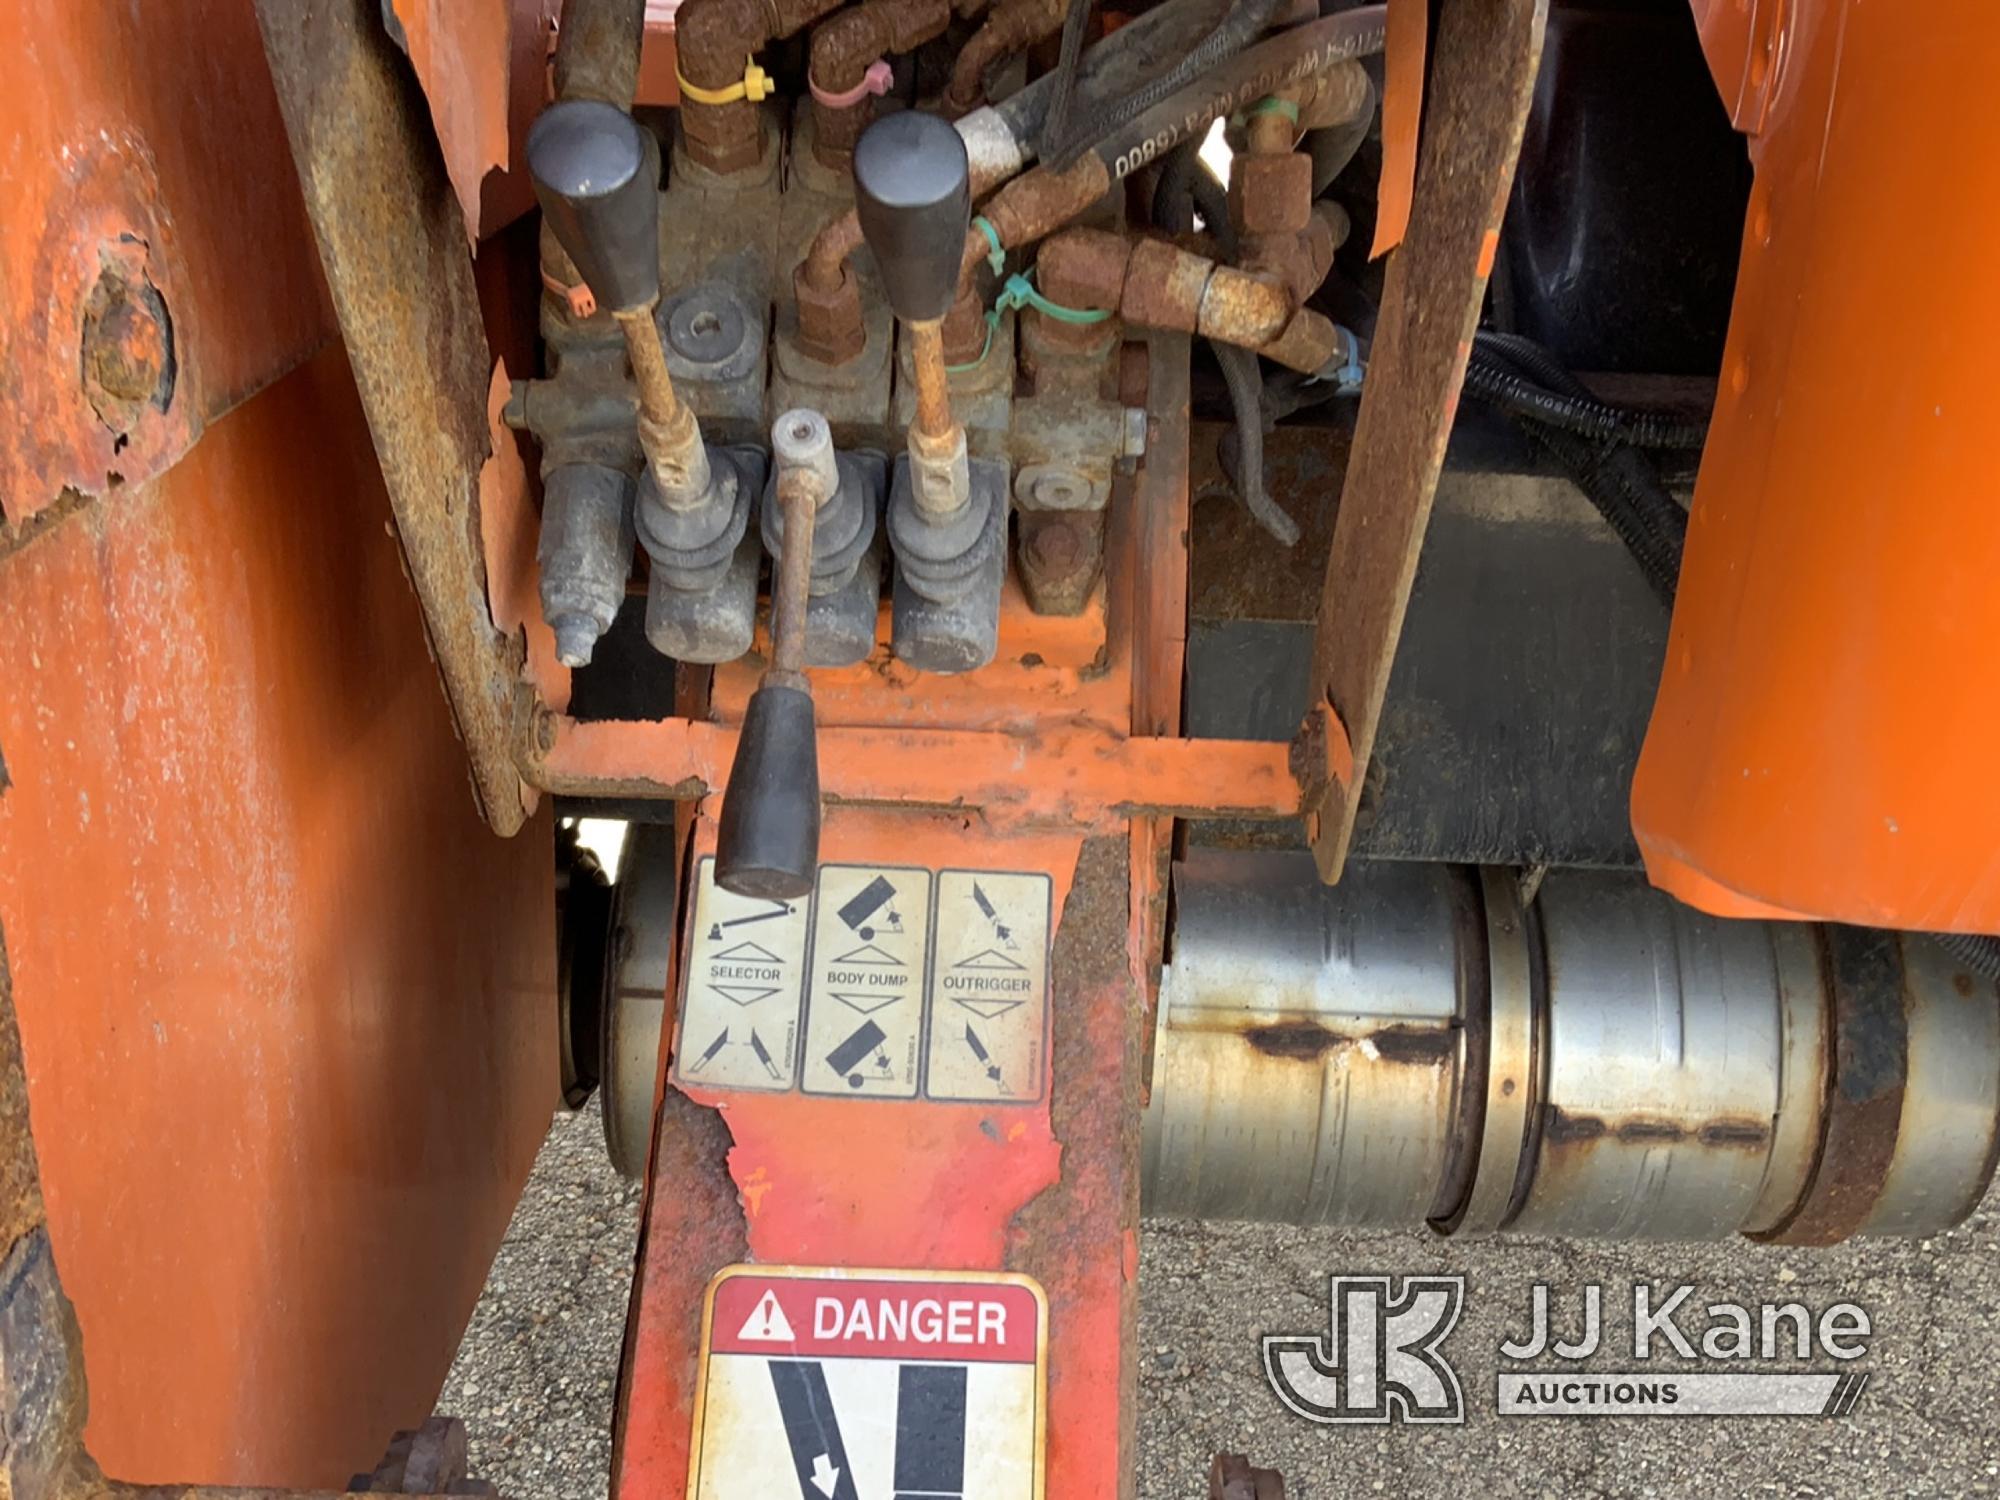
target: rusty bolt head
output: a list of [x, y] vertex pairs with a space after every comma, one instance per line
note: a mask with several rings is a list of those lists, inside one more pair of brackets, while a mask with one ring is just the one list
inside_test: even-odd
[[1081, 541], [1068, 517], [1058, 515], [1037, 526], [1030, 537], [1029, 552], [1033, 565], [1044, 571], [1064, 572], [1074, 564], [1081, 550]]
[[122, 430], [137, 420], [139, 406], [149, 402], [163, 411], [171, 400], [174, 380], [173, 328], [162, 296], [143, 275], [132, 281], [120, 268], [106, 267], [86, 302], [82, 343], [82, 375], [87, 395], [106, 423]]
[[843, 267], [839, 284], [831, 291], [818, 290], [800, 269], [793, 277], [798, 319], [798, 347], [807, 356], [828, 365], [841, 365], [861, 354], [867, 341], [858, 284], [851, 270]]
[[1033, 611], [1042, 614], [1073, 616], [1083, 609], [1094, 589], [1102, 565], [1104, 517], [1102, 512], [1055, 514], [1026, 512], [1021, 515], [1020, 551], [1020, 581]]
[[1296, 234], [1305, 231], [1312, 217], [1312, 163], [1309, 155], [1300, 151], [1279, 155], [1244, 155], [1233, 161], [1230, 200], [1231, 216], [1239, 232], [1247, 234]]

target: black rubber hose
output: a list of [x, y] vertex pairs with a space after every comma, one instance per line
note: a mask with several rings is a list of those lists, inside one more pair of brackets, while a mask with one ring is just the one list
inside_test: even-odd
[[1119, 96], [1105, 93], [1083, 100], [1074, 122], [1056, 139], [1044, 138], [1041, 156], [1054, 170], [1063, 170], [1091, 145], [1207, 75], [1257, 40], [1269, 27], [1286, 0], [1234, 0], [1200, 42], [1161, 73]]
[[1038, 144], [1039, 153], [1046, 159], [1050, 142], [1062, 140], [1069, 132], [1071, 108], [1074, 102], [1084, 36], [1094, 0], [1069, 0], [1061, 35], [1058, 60], [1053, 72], [1054, 81]]
[[[1528, 442], [1574, 482], [1625, 545], [1648, 584], [1665, 607], [1673, 607], [1684, 542], [1685, 518], [1644, 454], [1616, 441], [1588, 439], [1515, 415], [1514, 422]], [[1474, 346], [1484, 358], [1500, 360], [1517, 373], [1571, 391], [1583, 391], [1579, 381], [1547, 351], [1528, 340], [1481, 331]]]
[[1373, 127], [1378, 101], [1374, 80], [1369, 76], [1364, 103], [1354, 118], [1343, 124], [1306, 132], [1303, 144], [1313, 163], [1312, 197], [1316, 200], [1322, 197], [1359, 152]]
[[1935, 935], [1937, 941], [1954, 959], [1973, 971], [1976, 975], [1989, 981], [2000, 982], [2000, 937], [1957, 933], [1940, 933]]
[[[1083, 52], [1077, 71], [1076, 88], [1098, 95], [1115, 96], [1138, 88], [1184, 53], [1186, 36], [1216, 9], [1216, 0], [1169, 0], [1147, 11]], [[1037, 139], [1056, 93], [1057, 74], [1046, 73], [992, 107], [1013, 140], [1025, 147]]]
[[1650, 586], [1663, 605], [1671, 609], [1676, 594], [1680, 560], [1680, 552], [1648, 523], [1628, 490], [1610, 467], [1615, 450], [1560, 431], [1525, 422], [1520, 425], [1528, 442], [1552, 460], [1577, 485], [1624, 544]]
[[1290, 83], [1326, 70], [1340, 61], [1380, 52], [1384, 44], [1385, 6], [1372, 5], [1341, 12], [1279, 33], [1220, 62], [1194, 83], [1105, 134], [1088, 148], [1105, 163], [1113, 179], [1119, 180], [1148, 165], [1184, 141], [1202, 137], [1212, 122], [1269, 95]]
[[1155, 184], [1151, 216], [1154, 227], [1175, 235], [1195, 232], [1197, 214], [1220, 251], [1222, 259], [1234, 262], [1237, 250], [1237, 237], [1229, 213], [1226, 188], [1199, 154], [1200, 141], [1186, 141], [1169, 153], [1163, 162]]
[[1468, 363], [1465, 392], [1518, 415], [1582, 437], [1619, 440], [1644, 448], [1684, 450], [1699, 449], [1706, 442], [1707, 419], [1686, 419], [1658, 413], [1627, 410], [1584, 396], [1567, 395], [1551, 390], [1491, 360], [1475, 357]]
[[1211, 346], [1228, 388], [1235, 422], [1236, 450], [1233, 476], [1239, 498], [1258, 524], [1285, 547], [1295, 546], [1301, 535], [1296, 524], [1273, 500], [1265, 487], [1263, 390], [1259, 357], [1252, 350], [1211, 341]]
[[[1647, 523], [1670, 547], [1673, 576], [1677, 579], [1687, 528], [1686, 512], [1668, 491], [1650, 457], [1636, 448], [1620, 442], [1596, 460], [1631, 500]], [[1542, 384], [1559, 395], [1582, 401], [1594, 401], [1592, 394], [1547, 348], [1522, 335], [1483, 329], [1476, 336], [1475, 353], [1495, 357], [1515, 373]]]

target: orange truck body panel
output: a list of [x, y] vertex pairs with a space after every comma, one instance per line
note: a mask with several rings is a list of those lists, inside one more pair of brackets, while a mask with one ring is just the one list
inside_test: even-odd
[[2000, 449], [1993, 420], [2000, 407], [2000, 284], [1990, 264], [2000, 206], [2000, 126], [1982, 106], [2000, 72], [2000, 27], [1987, 0], [1943, 0], [1920, 9], [1843, 0], [1697, 0], [1708, 59], [1740, 128], [1750, 132], [1756, 175], [1714, 424], [1700, 474], [1665, 669], [1632, 794], [1633, 823], [1654, 882], [1699, 908], [1730, 916], [1795, 916], [1901, 928], [2000, 933], [2000, 697]]
[[[50, 3], [15, 16], [16, 44], [0, 57], [0, 385], [12, 420], [0, 447], [0, 932], [20, 1023], [53, 1248], [83, 1328], [90, 1382], [89, 1448], [111, 1473], [137, 1480], [338, 1485], [429, 1411], [553, 1108], [556, 1085], [551, 842], [547, 814], [504, 843], [482, 824], [396, 543], [369, 432], [332, 323], [250, 7]], [[103, 256], [137, 243], [171, 314], [179, 375], [167, 420], [120, 444], [78, 393], [80, 301]]]

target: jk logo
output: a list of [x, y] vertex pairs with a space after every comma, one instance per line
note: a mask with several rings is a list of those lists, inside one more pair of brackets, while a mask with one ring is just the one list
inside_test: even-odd
[[1438, 1350], [1459, 1319], [1464, 1297], [1463, 1276], [1410, 1276], [1402, 1278], [1400, 1295], [1393, 1295], [1390, 1276], [1334, 1276], [1330, 1278], [1330, 1332], [1326, 1335], [1265, 1335], [1262, 1348], [1267, 1379], [1280, 1400], [1296, 1414], [1316, 1423], [1385, 1423], [1393, 1421], [1458, 1424], [1464, 1421], [1464, 1401], [1456, 1371]]

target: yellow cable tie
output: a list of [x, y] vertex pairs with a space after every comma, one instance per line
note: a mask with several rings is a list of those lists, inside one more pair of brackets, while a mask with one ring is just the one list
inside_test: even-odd
[[773, 93], [773, 80], [754, 60], [746, 63], [746, 71], [741, 81], [721, 89], [705, 89], [691, 83], [676, 70], [676, 81], [683, 98], [706, 105], [720, 105], [746, 99], [751, 102], [761, 101]]

